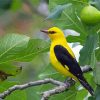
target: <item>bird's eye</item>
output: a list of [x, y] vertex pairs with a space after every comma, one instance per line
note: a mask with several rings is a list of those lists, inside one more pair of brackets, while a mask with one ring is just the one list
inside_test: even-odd
[[54, 31], [49, 31], [50, 35], [51, 34], [57, 33]]

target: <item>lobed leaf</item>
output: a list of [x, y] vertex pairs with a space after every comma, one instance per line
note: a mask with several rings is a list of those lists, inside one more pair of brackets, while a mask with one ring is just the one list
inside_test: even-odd
[[100, 100], [100, 86], [98, 85], [96, 89], [95, 96], [95, 100]]
[[17, 74], [21, 71], [22, 68], [20, 67], [14, 66], [13, 64], [9, 63], [2, 63], [4, 64], [0, 64], [0, 80], [2, 81], [6, 79], [10, 76], [13, 76]]
[[[59, 17], [52, 21], [54, 22], [52, 23], [56, 24], [54, 25], [63, 29], [70, 29], [74, 30], [79, 33], [80, 33], [80, 36], [73, 38], [75, 37], [70, 36], [69, 35], [68, 40], [70, 43], [72, 39], [72, 42], [80, 42], [83, 46], [84, 44], [84, 40], [85, 42], [86, 38], [88, 35], [89, 34], [94, 33], [95, 35], [100, 28], [99, 25], [100, 27], [100, 23], [96, 25], [90, 26], [92, 25], [87, 25], [81, 21], [80, 17], [80, 13], [84, 6], [85, 7], [87, 4], [88, 6], [88, 0], [78, 1], [80, 0], [60, 0], [62, 1], [54, 0], [50, 0], [49, 2], [49, 6], [51, 13], [53, 9], [54, 9], [59, 5], [63, 7], [65, 4], [69, 5], [70, 3], [70, 6], [68, 6], [64, 9], [63, 9], [61, 14], [60, 17]], [[56, 12], [55, 15], [56, 17]]]
[[0, 64], [11, 61], [31, 61], [34, 57], [35, 56], [40, 53], [41, 53], [45, 52], [49, 50], [49, 43], [43, 40], [39, 39], [30, 39], [28, 36], [16, 34], [9, 34], [7, 35], [2, 38], [1, 37], [0, 44]]
[[[81, 66], [82, 64], [82, 66], [88, 64], [86, 65], [92, 64], [90, 63], [94, 61], [91, 61], [91, 60], [93, 56], [92, 55], [97, 46], [98, 40], [98, 35], [96, 34], [90, 34], [87, 38], [86, 42], [84, 46], [80, 51], [80, 56], [79, 61]], [[93, 58], [93, 60], [94, 60], [94, 59]]]
[[97, 63], [95, 68], [94, 71], [94, 77], [96, 84], [100, 85], [100, 63]]
[[72, 4], [66, 4], [64, 5], [57, 5], [51, 12], [46, 19], [55, 19], [60, 17], [63, 10], [71, 5]]

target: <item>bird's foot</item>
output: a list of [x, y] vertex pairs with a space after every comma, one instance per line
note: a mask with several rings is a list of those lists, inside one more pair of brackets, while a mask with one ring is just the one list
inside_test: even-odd
[[67, 83], [71, 81], [73, 79], [69, 77], [65, 79], [64, 83]]
[[74, 79], [69, 77], [70, 78], [66, 78], [64, 82], [65, 84], [69, 84], [67, 83], [71, 84], [69, 83], [74, 84], [75, 84], [75, 80]]

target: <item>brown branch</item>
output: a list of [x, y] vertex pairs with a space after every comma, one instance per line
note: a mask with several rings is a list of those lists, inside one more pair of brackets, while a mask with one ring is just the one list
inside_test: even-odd
[[62, 85], [64, 85], [64, 83], [59, 81], [53, 80], [55, 79], [48, 78], [47, 79], [35, 81], [36, 82], [31, 82], [21, 85], [15, 85], [11, 87], [7, 90], [0, 94], [0, 98], [4, 98], [8, 95], [12, 93], [13, 91], [18, 90], [22, 90], [32, 86], [36, 86], [49, 83], [59, 86]]
[[[33, 82], [29, 82], [25, 84], [19, 85], [15, 85], [11, 87], [7, 90], [2, 93], [0, 93], [0, 98], [3, 99], [14, 91], [17, 90], [22, 90], [30, 87], [35, 86], [46, 84], [50, 83], [57, 86], [58, 87], [56, 87], [53, 89], [46, 91], [42, 93], [42, 99], [40, 100], [48, 100], [48, 98], [52, 95], [53, 95], [63, 92], [75, 83], [75, 81], [74, 80], [68, 81], [67, 80], [66, 84], [62, 82], [49, 78], [47, 78], [47, 79], [35, 81]], [[86, 67], [82, 67], [82, 71], [85, 72], [91, 71], [91, 68], [87, 66]]]
[[70, 82], [67, 82], [63, 84], [65, 85], [61, 85], [57, 87], [56, 87], [53, 89], [46, 91], [42, 93], [42, 97], [41, 100], [48, 100], [49, 97], [53, 95], [58, 94], [63, 92], [67, 89], [69, 89], [73, 84], [74, 86], [75, 82], [74, 80], [70, 80]]

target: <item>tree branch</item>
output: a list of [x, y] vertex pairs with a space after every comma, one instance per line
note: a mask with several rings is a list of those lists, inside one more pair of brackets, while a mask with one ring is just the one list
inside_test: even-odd
[[46, 91], [42, 93], [42, 97], [41, 100], [48, 100], [49, 97], [53, 95], [58, 94], [63, 92], [67, 89], [71, 87], [71, 86], [75, 84], [75, 81], [74, 80], [70, 80], [70, 82], [67, 82], [63, 84], [65, 85], [61, 85], [57, 87], [56, 87], [53, 89]]
[[[42, 93], [42, 97], [41, 100], [48, 100], [48, 98], [52, 95], [53, 95], [63, 92], [75, 83], [75, 81], [74, 80], [68, 81], [65, 83], [59, 81], [49, 78], [47, 78], [47, 79], [35, 81], [33, 82], [29, 82], [25, 84], [19, 85], [15, 85], [11, 87], [7, 90], [2, 93], [0, 93], [0, 98], [3, 99], [14, 91], [17, 90], [22, 90], [30, 87], [35, 86], [46, 84], [50, 83], [57, 86], [58, 87], [56, 87], [53, 89], [46, 91]], [[83, 67], [82, 66], [82, 70], [83, 72], [87, 72], [91, 71], [91, 68], [87, 66]]]
[[22, 90], [32, 86], [36, 86], [49, 83], [59, 86], [64, 85], [64, 83], [59, 81], [53, 80], [55, 79], [48, 78], [47, 79], [35, 81], [36, 82], [31, 82], [21, 85], [15, 85], [11, 87], [7, 90], [0, 94], [0, 98], [4, 98], [8, 95], [12, 93], [13, 91], [18, 90]]

